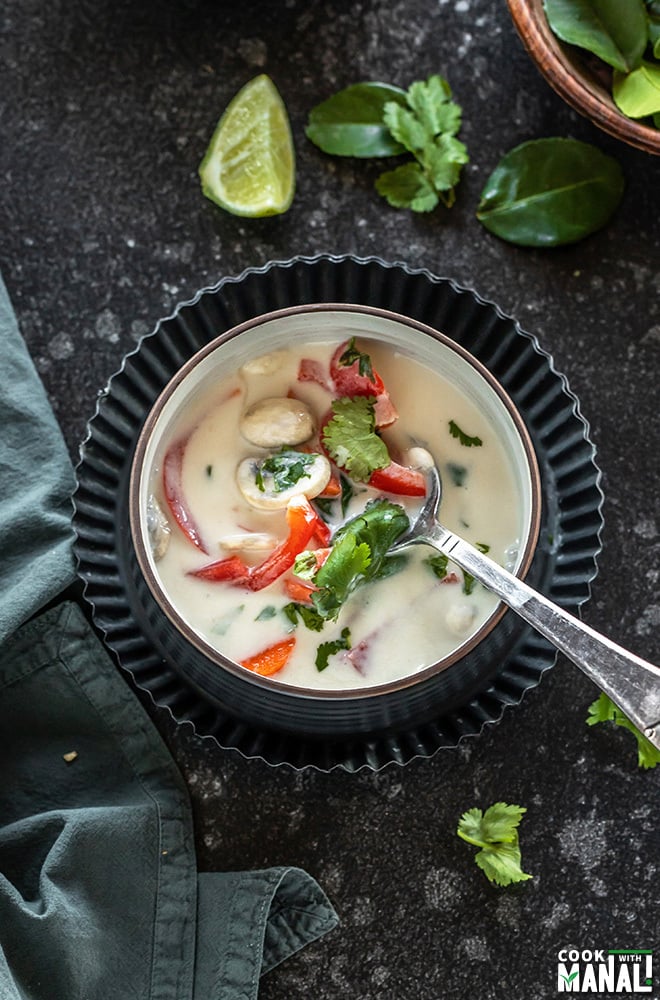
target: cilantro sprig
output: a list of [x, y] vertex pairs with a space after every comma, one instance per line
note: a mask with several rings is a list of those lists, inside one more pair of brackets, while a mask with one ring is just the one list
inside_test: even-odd
[[349, 367], [357, 361], [359, 375], [368, 379], [373, 382], [374, 378], [373, 370], [370, 356], [356, 348], [355, 337], [352, 337], [349, 342], [346, 348], [339, 358], [339, 365], [343, 367]]
[[328, 667], [330, 656], [338, 652], [351, 649], [350, 632], [349, 628], [345, 626], [342, 630], [340, 637], [334, 640], [330, 640], [322, 643], [318, 646], [315, 661], [317, 671], [321, 672]]
[[384, 442], [376, 433], [375, 426], [374, 398], [368, 396], [341, 397], [332, 403], [332, 417], [323, 429], [323, 443], [331, 457], [339, 467], [346, 470], [355, 481], [367, 481], [375, 470], [383, 468], [390, 464], [390, 457]]
[[406, 93], [407, 108], [394, 101], [386, 102], [382, 117], [392, 136], [415, 158], [381, 175], [376, 181], [376, 189], [393, 207], [410, 209], [420, 212], [432, 211], [441, 201], [450, 208], [456, 201], [455, 188], [459, 181], [462, 168], [469, 160], [466, 146], [456, 137], [461, 125], [462, 111], [459, 105], [452, 101], [452, 92], [446, 80], [439, 75], [433, 75], [426, 82], [420, 81], [413, 83]]
[[400, 570], [406, 562], [406, 555], [387, 555], [391, 545], [409, 527], [409, 520], [404, 508], [385, 499], [376, 499], [367, 504], [363, 513], [351, 519], [336, 532], [330, 553], [314, 578], [316, 589], [312, 595], [313, 606], [324, 619], [336, 619], [343, 604], [358, 586], [384, 577]]
[[533, 878], [523, 871], [521, 865], [521, 854], [518, 836], [518, 827], [527, 808], [502, 802], [497, 802], [483, 812], [478, 808], [471, 808], [460, 817], [457, 833], [460, 838], [472, 845], [481, 848], [475, 856], [475, 861], [490, 881], [500, 886], [504, 886]]
[[660, 761], [660, 752], [603, 691], [600, 695], [589, 707], [588, 711], [587, 724], [591, 726], [605, 722], [613, 722], [632, 733], [637, 742], [638, 756], [638, 767], [646, 769], [653, 769]]
[[411, 154], [412, 158], [393, 169], [382, 173], [376, 180], [376, 189], [393, 207], [422, 212], [432, 211], [440, 202], [450, 208], [456, 200], [455, 190], [463, 167], [469, 160], [466, 145], [457, 138], [462, 119], [462, 108], [453, 101], [451, 87], [441, 75], [435, 73], [426, 80], [416, 81], [406, 90], [375, 82], [367, 82], [347, 87], [312, 109], [306, 131], [308, 138], [324, 151], [332, 155], [363, 157]]

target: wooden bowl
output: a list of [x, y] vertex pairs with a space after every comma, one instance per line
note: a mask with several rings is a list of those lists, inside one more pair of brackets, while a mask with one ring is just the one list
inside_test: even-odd
[[571, 106], [604, 131], [637, 148], [660, 156], [660, 131], [623, 115], [616, 106], [611, 95], [609, 67], [579, 48], [563, 44], [550, 29], [543, 8], [543, 0], [507, 0], [511, 17], [524, 45], [540, 72], [557, 93]]

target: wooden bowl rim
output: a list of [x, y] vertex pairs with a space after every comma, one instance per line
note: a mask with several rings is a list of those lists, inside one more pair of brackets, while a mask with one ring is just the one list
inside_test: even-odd
[[566, 65], [569, 61], [566, 49], [551, 31], [544, 14], [542, 0], [507, 0], [509, 11], [517, 31], [525, 47], [538, 69], [553, 89], [569, 104], [603, 130], [637, 148], [656, 155], [660, 155], [660, 131], [629, 118], [617, 109], [611, 97], [594, 82], [586, 80]]

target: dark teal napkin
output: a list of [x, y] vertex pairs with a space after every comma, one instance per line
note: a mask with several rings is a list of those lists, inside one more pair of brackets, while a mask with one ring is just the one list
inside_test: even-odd
[[191, 811], [186, 786], [153, 724], [95, 636], [77, 604], [55, 599], [74, 580], [70, 495], [73, 477], [64, 442], [22, 341], [0, 279], [0, 471], [0, 513], [9, 542], [0, 567], [0, 909], [0, 999], [9, 1000], [256, 1000], [260, 975], [336, 925], [337, 915], [316, 882], [299, 868], [277, 868], [253, 872], [197, 873]]

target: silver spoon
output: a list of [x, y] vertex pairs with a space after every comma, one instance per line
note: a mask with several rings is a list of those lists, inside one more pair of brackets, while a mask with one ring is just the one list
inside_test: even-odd
[[458, 566], [484, 585], [563, 653], [597, 684], [643, 733], [656, 748], [660, 749], [660, 668], [627, 651], [553, 603], [438, 522], [437, 515], [442, 495], [441, 478], [432, 456], [426, 449], [414, 448], [414, 464], [425, 474], [427, 481], [427, 498], [417, 517], [406, 532], [397, 539], [390, 552], [397, 551], [414, 544], [427, 544], [446, 555]]

